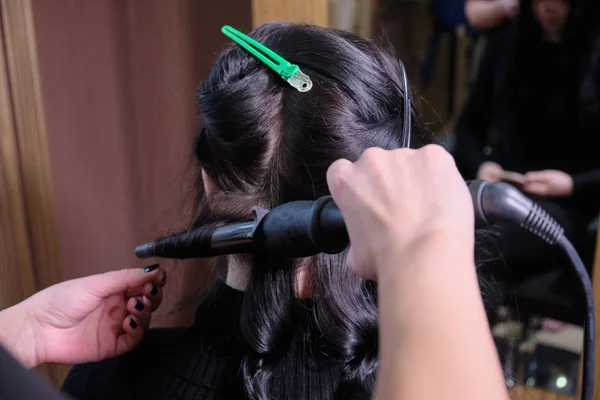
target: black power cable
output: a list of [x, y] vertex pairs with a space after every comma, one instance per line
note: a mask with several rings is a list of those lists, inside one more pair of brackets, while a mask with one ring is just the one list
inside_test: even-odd
[[570, 241], [563, 235], [557, 243], [565, 252], [569, 258], [579, 278], [585, 296], [586, 310], [586, 316], [584, 330], [584, 346], [582, 354], [583, 361], [582, 364], [582, 394], [581, 398], [584, 400], [592, 400], [593, 396], [594, 376], [595, 340], [595, 313], [593, 293], [593, 287], [588, 273], [579, 255]]
[[504, 183], [491, 183], [483, 181], [469, 181], [468, 185], [473, 199], [476, 221], [476, 226], [483, 226], [490, 223], [507, 222], [515, 224], [539, 237], [551, 245], [558, 245], [563, 249], [571, 262], [578, 276], [585, 296], [586, 312], [584, 329], [582, 382], [582, 400], [593, 400], [595, 356], [595, 309], [592, 284], [588, 273], [579, 255], [572, 244], [564, 234], [564, 229], [542, 208], [511, 185]]

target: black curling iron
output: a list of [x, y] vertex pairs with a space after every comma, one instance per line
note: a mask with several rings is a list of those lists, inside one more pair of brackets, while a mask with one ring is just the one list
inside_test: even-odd
[[[342, 214], [330, 196], [326, 196], [313, 201], [295, 201], [267, 210], [256, 206], [252, 208], [253, 218], [245, 221], [231, 223], [216, 227], [211, 235], [200, 235], [193, 231], [179, 233], [137, 247], [135, 253], [138, 258], [158, 257], [179, 259], [212, 257], [220, 255], [251, 253], [263, 250], [271, 251], [287, 257], [306, 257], [322, 253], [334, 254], [342, 251], [350, 244]], [[511, 185], [476, 180], [467, 182], [473, 202], [476, 223], [475, 230], [494, 223], [505, 222], [517, 225], [546, 241], [550, 245], [559, 245], [565, 252], [574, 266], [584, 290], [587, 310], [584, 336], [582, 400], [591, 400], [593, 392], [595, 346], [595, 317], [592, 284], [584, 265], [576, 251], [564, 234], [563, 228], [542, 208]]]
[[[138, 258], [156, 257], [181, 259], [214, 257], [218, 255], [252, 253], [259, 249], [271, 251], [287, 257], [306, 257], [321, 253], [335, 254], [344, 250], [350, 244], [342, 214], [330, 196], [324, 196], [315, 201], [296, 201], [283, 204], [269, 211], [259, 207], [252, 207], [253, 218], [245, 221], [229, 223], [215, 228], [211, 235], [196, 235], [193, 230], [172, 235], [137, 247], [135, 251]], [[504, 183], [493, 183], [477, 180], [467, 182], [472, 197], [476, 219], [476, 230], [497, 222], [508, 222], [518, 225], [540, 237], [552, 245], [558, 243], [563, 236], [563, 228], [556, 222], [540, 207], [511, 185]]]

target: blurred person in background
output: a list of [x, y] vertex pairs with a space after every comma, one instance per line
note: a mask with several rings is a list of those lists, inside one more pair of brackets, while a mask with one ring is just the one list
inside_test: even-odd
[[[578, 105], [579, 109], [580, 127], [591, 135], [595, 133], [600, 125], [600, 1], [588, 2], [587, 6], [581, 10], [584, 28], [587, 23], [589, 31], [589, 47], [585, 48], [586, 40], [582, 39], [583, 44], [582, 49], [587, 52], [583, 59], [583, 64], [581, 70], [581, 81], [578, 88], [579, 100]], [[545, 197], [588, 197], [591, 203], [600, 204], [600, 167], [584, 171], [579, 171], [574, 174], [554, 169], [527, 172], [524, 177], [523, 190], [528, 193]], [[587, 154], [583, 148], [581, 154]]]
[[[587, 245], [586, 225], [599, 213], [598, 197], [584, 196], [588, 172], [600, 166], [597, 149], [593, 144], [600, 126], [597, 110], [592, 109], [589, 97], [596, 98], [598, 90], [586, 83], [600, 71], [590, 52], [597, 11], [594, 4], [575, 0], [522, 0], [517, 22], [493, 37], [483, 56], [476, 81], [455, 130], [456, 138], [454, 153], [458, 166], [465, 179], [477, 178], [492, 181], [506, 180], [530, 194], [546, 196], [537, 200], [565, 227], [566, 233], [581, 252], [591, 254]], [[538, 268], [549, 268], [554, 261], [561, 263], [562, 258], [552, 256], [539, 240], [510, 229], [503, 237], [500, 244], [514, 279], [519, 279], [538, 272]], [[572, 178], [573, 188], [567, 191], [573, 196], [548, 197], [541, 192], [536, 171], [558, 170]]]

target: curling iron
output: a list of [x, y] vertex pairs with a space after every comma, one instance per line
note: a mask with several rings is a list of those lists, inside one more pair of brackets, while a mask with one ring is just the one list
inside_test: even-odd
[[[253, 218], [245, 221], [230, 223], [216, 228], [211, 236], [205, 235], [196, 238], [193, 231], [176, 234], [153, 242], [138, 246], [135, 251], [138, 258], [157, 257], [182, 259], [210, 257], [227, 254], [252, 253], [257, 249], [264, 249], [289, 257], [305, 257], [321, 253], [335, 254], [345, 249], [349, 242], [342, 214], [330, 196], [324, 196], [315, 201], [296, 201], [283, 204], [269, 211], [256, 206], [252, 208]], [[504, 183], [493, 183], [477, 180], [467, 182], [473, 201], [476, 220], [476, 230], [497, 222], [509, 222], [520, 226], [540, 237], [550, 244], [556, 244], [563, 234], [563, 229], [542, 209], [511, 185]]]
[[[262, 250], [268, 250], [287, 257], [306, 257], [320, 253], [336, 254], [342, 251], [349, 245], [349, 239], [341, 212], [329, 195], [313, 201], [295, 201], [267, 210], [256, 206], [252, 208], [253, 219], [231, 223], [216, 227], [210, 236], [204, 232], [200, 235], [193, 231], [175, 234], [156, 241], [138, 246], [135, 251], [137, 258], [157, 257], [181, 259], [211, 257], [228, 254], [252, 253]], [[592, 284], [584, 265], [576, 251], [564, 234], [564, 229], [542, 208], [514, 187], [506, 183], [476, 180], [467, 182], [473, 202], [475, 217], [475, 230], [491, 224], [506, 222], [517, 225], [546, 241], [550, 245], [559, 245], [570, 259], [581, 281], [585, 296], [587, 310], [584, 336], [582, 400], [591, 400], [593, 393], [595, 344], [595, 319]]]

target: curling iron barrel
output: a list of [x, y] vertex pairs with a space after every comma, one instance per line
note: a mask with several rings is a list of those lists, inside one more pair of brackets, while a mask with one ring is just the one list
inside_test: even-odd
[[286, 203], [268, 211], [258, 207], [253, 207], [254, 220], [231, 223], [218, 227], [209, 235], [202, 231], [202, 227], [196, 230], [175, 234], [153, 242], [138, 246], [135, 251], [138, 258], [158, 257], [179, 259], [212, 257], [217, 255], [251, 253], [261, 249], [273, 251], [288, 257], [305, 257], [321, 253], [338, 254], [348, 245], [349, 240], [341, 212], [331, 197], [327, 196], [314, 201], [298, 201]]

